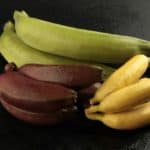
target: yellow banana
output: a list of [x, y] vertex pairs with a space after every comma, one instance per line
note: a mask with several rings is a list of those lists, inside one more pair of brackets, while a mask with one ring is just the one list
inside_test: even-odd
[[107, 126], [114, 129], [125, 130], [129, 130], [143, 127], [149, 125], [150, 125], [150, 102], [146, 102], [148, 103], [143, 104], [140, 106], [134, 108], [128, 111], [124, 112], [108, 114], [92, 113], [88, 113], [86, 110], [85, 113], [86, 117], [91, 120], [95, 120], [100, 121]]
[[132, 37], [114, 34], [111, 34], [74, 28], [49, 22], [28, 16], [27, 13], [23, 12], [15, 11], [14, 13], [15, 27], [17, 34], [24, 42], [32, 47], [36, 48], [49, 53], [68, 57], [73, 58], [80, 60], [84, 60], [88, 61], [104, 63], [122, 63], [134, 55], [139, 54], [150, 54], [150, 42], [140, 39]]
[[105, 97], [102, 102], [98, 105], [91, 105], [87, 110], [87, 112], [92, 113], [96, 112], [100, 112], [111, 113], [124, 111], [132, 107], [138, 105], [136, 104], [145, 103], [142, 101], [150, 97], [150, 79], [148, 78], [143, 78], [136, 83], [132, 84], [114, 92]]
[[117, 90], [135, 82], [139, 80], [139, 79], [144, 73], [148, 67], [149, 63], [149, 58], [147, 56], [140, 54], [138, 55], [137, 55], [128, 60], [126, 63], [119, 68], [113, 73], [108, 78], [96, 92], [95, 96], [90, 100], [91, 104], [98, 103], [104, 99], [104, 97], [113, 92]]
[[5, 24], [4, 31], [0, 39], [0, 47], [1, 45], [0, 51], [4, 57], [8, 62], [14, 62], [18, 67], [23, 65], [26, 64], [30, 63], [49, 64], [90, 64], [98, 67], [102, 67], [104, 71], [104, 78], [107, 78], [114, 70], [114, 69], [108, 66], [101, 64], [94, 64], [86, 62], [79, 61], [67, 58], [49, 54], [47, 53], [45, 53], [30, 47], [23, 43], [17, 36], [14, 31], [14, 27], [12, 23], [10, 22], [9, 22]]

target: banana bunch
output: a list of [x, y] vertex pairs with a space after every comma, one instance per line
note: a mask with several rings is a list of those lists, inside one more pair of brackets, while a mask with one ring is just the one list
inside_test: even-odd
[[37, 125], [53, 125], [64, 122], [66, 120], [72, 118], [72, 117], [76, 112], [76, 108], [75, 110], [74, 105], [76, 98], [76, 92], [70, 89], [60, 85], [52, 83], [37, 81], [27, 77], [15, 71], [8, 71], [0, 76], [1, 85], [0, 90], [1, 95], [0, 97], [2, 106], [11, 114], [18, 119], [23, 121], [29, 123]]
[[85, 113], [86, 117], [92, 120], [98, 120], [110, 127], [116, 129], [122, 129], [126, 130], [133, 129], [145, 126], [150, 124], [150, 78], [142, 77], [142, 76], [148, 67], [149, 59], [147, 56], [143, 55], [140, 54], [133, 57], [129, 60], [123, 65], [114, 72], [97, 90], [94, 97], [90, 100], [91, 106], [85, 109]]
[[65, 26], [42, 20], [37, 18], [31, 17], [24, 11], [14, 11], [14, 18], [15, 26], [10, 22], [5, 25], [3, 34], [0, 39], [0, 52], [8, 62], [14, 62], [18, 67], [25, 64], [29, 63], [50, 64], [89, 64], [103, 67], [104, 73], [104, 81], [115, 69], [102, 64], [121, 64], [133, 56], [137, 54], [141, 54], [150, 55], [150, 42], [145, 40], [140, 39], [133, 37], [126, 36], [92, 31]]
[[[135, 129], [150, 124], [150, 104], [149, 100], [150, 96], [150, 78], [141, 78], [149, 66], [150, 42], [138, 38], [121, 35], [105, 33], [74, 28], [45, 21], [37, 18], [31, 17], [24, 11], [14, 11], [14, 24], [10, 21], [5, 24], [2, 35], [0, 37], [0, 52], [9, 63], [14, 62], [16, 66], [9, 64], [5, 67], [6, 72], [0, 76], [0, 96], [1, 102], [5, 109], [17, 118], [30, 123], [39, 124], [55, 124], [63, 121], [73, 115], [77, 111], [73, 109], [79, 104], [83, 109], [85, 106], [85, 98], [90, 100], [90, 106], [84, 110], [86, 117], [92, 120], [98, 120], [110, 127], [117, 129]], [[124, 63], [120, 68], [116, 70], [109, 66], [113, 64], [120, 65]]]
[[13, 62], [19, 67], [25, 64], [35, 63], [38, 64], [60, 64], [90, 64], [90, 65], [99, 67], [103, 68], [103, 79], [105, 80], [115, 69], [111, 67], [101, 64], [83, 61], [79, 61], [69, 58], [51, 54], [50, 53], [46, 53], [33, 48], [27, 45], [16, 35], [15, 30], [13, 23], [9, 21], [9, 22], [6, 23], [4, 27], [4, 30], [0, 38], [0, 52], [9, 63], [12, 62]]
[[[23, 121], [29, 123], [37, 125], [54, 125], [74, 118], [77, 116], [79, 108], [77, 102], [81, 104], [82, 102], [82, 98], [78, 99], [78, 95], [81, 95], [87, 87], [89, 87], [93, 84], [101, 82], [102, 69], [98, 68], [87, 65], [53, 65], [31, 64], [27, 64], [19, 68], [18, 68], [12, 64], [7, 64], [5, 67], [5, 73], [0, 75], [0, 101], [4, 108], [11, 114], [18, 119]], [[89, 96], [90, 91], [85, 94]], [[93, 93], [95, 93], [96, 89], [95, 89]], [[90, 97], [94, 95], [92, 94]]]
[[74, 28], [61, 25], [49, 22], [35, 18], [31, 17], [24, 11], [20, 12], [18, 11], [14, 11], [15, 29], [18, 36], [23, 42], [32, 47], [48, 53], [58, 55], [75, 59], [88, 61], [113, 64], [114, 63], [123, 63], [128, 60], [132, 56], [138, 54], [145, 54], [150, 55], [150, 42], [140, 39], [132, 37], [120, 35], [104, 33]]

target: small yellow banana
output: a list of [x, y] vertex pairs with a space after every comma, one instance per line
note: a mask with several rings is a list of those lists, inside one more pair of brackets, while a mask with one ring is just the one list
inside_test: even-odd
[[91, 105], [88, 109], [87, 107], [87, 112], [90, 113], [101, 112], [110, 113], [121, 112], [131, 108], [132, 107], [137, 105], [138, 104], [144, 103], [144, 99], [145, 100], [149, 98], [150, 98], [150, 78], [142, 78], [144, 79], [140, 79], [137, 83], [132, 84], [114, 92], [105, 97], [102, 102], [98, 105]]
[[108, 114], [92, 113], [88, 113], [86, 110], [85, 113], [86, 117], [91, 120], [95, 120], [100, 121], [107, 126], [114, 129], [125, 130], [129, 130], [143, 127], [149, 125], [150, 125], [150, 102], [146, 102], [148, 103], [143, 104], [140, 106], [134, 108], [128, 111], [119, 113]]
[[140, 54], [135, 56], [130, 59], [123, 65], [113, 73], [108, 78], [97, 91], [94, 97], [94, 98], [91, 99], [91, 104], [98, 103], [104, 99], [104, 97], [113, 92], [117, 90], [135, 82], [139, 80], [139, 79], [144, 73], [148, 67], [149, 63], [149, 58], [147, 56]]

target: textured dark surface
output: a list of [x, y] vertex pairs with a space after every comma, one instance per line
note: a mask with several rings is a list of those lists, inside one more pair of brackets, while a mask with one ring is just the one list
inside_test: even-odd
[[[39, 0], [35, 1], [27, 0], [0, 0], [0, 23], [1, 27], [0, 29], [2, 32], [2, 26], [7, 20], [12, 19], [12, 16], [14, 9], [22, 10], [23, 9], [27, 11], [30, 15], [58, 23], [73, 26], [100, 31], [125, 34], [139, 37], [150, 40], [150, 9], [150, 0], [128, 0], [124, 1], [118, 0], [81, 0], [77, 1], [73, 0]], [[150, 150], [150, 131], [149, 127], [133, 131], [116, 131], [108, 128], [98, 123], [88, 121], [81, 118], [72, 122], [68, 122], [63, 125], [52, 127], [36, 127], [29, 125], [23, 123], [17, 120], [12, 117], [0, 107], [0, 149], [3, 150], [72, 150]], [[4, 63], [1, 59], [1, 70]]]

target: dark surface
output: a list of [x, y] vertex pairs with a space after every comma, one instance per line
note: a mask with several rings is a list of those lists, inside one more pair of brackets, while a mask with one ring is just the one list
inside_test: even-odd
[[[78, 1], [72, 0], [40, 0], [36, 1], [26, 0], [0, 0], [0, 17], [1, 31], [3, 25], [7, 20], [12, 19], [12, 16], [14, 9], [22, 10], [23, 9], [27, 11], [30, 15], [58, 23], [73, 26], [100, 31], [125, 34], [139, 37], [150, 40], [150, 0], [128, 0], [124, 1], [118, 0], [82, 0]], [[63, 125], [52, 127], [37, 127], [26, 124], [19, 121], [10, 116], [6, 111], [0, 108], [0, 149], [3, 150], [54, 150], [123, 150], [150, 150], [150, 131], [149, 127], [133, 131], [116, 131], [108, 128], [99, 123], [92, 122], [85, 120], [81, 118], [72, 122], [68, 122]], [[4, 63], [1, 58], [1, 70]]]

